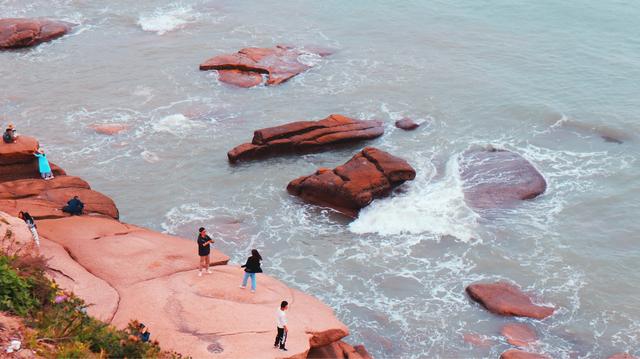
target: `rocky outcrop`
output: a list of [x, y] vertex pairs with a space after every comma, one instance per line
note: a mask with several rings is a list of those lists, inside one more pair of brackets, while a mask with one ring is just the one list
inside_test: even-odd
[[256, 130], [251, 143], [246, 143], [238, 146], [228, 152], [228, 159], [232, 163], [242, 160], [249, 160], [269, 155], [289, 153], [300, 153], [326, 150], [337, 144], [351, 142], [357, 142], [380, 137], [384, 132], [383, 122], [372, 120], [358, 120], [340, 115], [334, 114], [324, 119], [316, 121], [302, 121], [289, 123], [278, 126]]
[[503, 326], [501, 330], [501, 334], [507, 339], [507, 342], [515, 346], [521, 347], [525, 347], [531, 344], [537, 340], [537, 336], [535, 330], [530, 326], [526, 324], [522, 323], [510, 323]]
[[520, 155], [509, 151], [489, 147], [484, 149], [472, 149], [462, 154], [459, 160], [460, 175], [464, 183], [463, 188], [466, 202], [475, 208], [483, 209], [507, 206], [514, 204], [521, 200], [532, 199], [546, 191], [546, 182], [544, 178], [532, 164]]
[[[286, 81], [300, 73], [308, 70], [311, 66], [300, 61], [300, 56], [306, 54], [314, 54], [309, 50], [303, 50], [287, 46], [279, 45], [272, 48], [245, 48], [233, 54], [219, 55], [209, 59], [200, 65], [200, 70], [218, 70], [220, 81], [243, 87], [252, 87], [262, 83], [262, 74], [267, 75], [266, 85], [276, 85]], [[328, 54], [324, 52], [316, 53], [317, 56], [322, 56]]]
[[494, 283], [478, 283], [470, 285], [465, 290], [471, 298], [479, 303], [492, 313], [505, 316], [511, 316], [528, 317], [538, 319], [544, 319], [554, 313], [554, 308], [550, 307], [537, 305], [532, 302], [530, 297], [524, 293], [516, 286], [512, 284], [504, 282], [498, 282]]
[[534, 353], [527, 352], [520, 350], [515, 349], [511, 349], [506, 351], [501, 354], [500, 359], [551, 359], [550, 357], [545, 355]]
[[404, 118], [395, 122], [395, 126], [398, 128], [409, 131], [413, 130], [419, 127], [420, 125], [411, 119], [409, 118]]
[[[28, 178], [40, 178], [37, 158], [33, 155], [39, 146], [38, 142], [35, 138], [27, 136], [19, 136], [16, 142], [8, 144], [0, 140], [0, 183], [2, 182]], [[54, 175], [59, 176], [67, 174], [63, 170], [54, 164], [50, 163], [51, 168]]]
[[352, 346], [342, 341], [338, 341], [326, 346], [312, 348], [306, 358], [313, 359], [325, 359], [329, 358], [344, 359], [372, 359], [372, 358], [363, 345], [359, 345]]
[[61, 21], [57, 21], [45, 19], [13, 18], [0, 19], [0, 49], [20, 48], [34, 46], [44, 42], [52, 40], [62, 36], [71, 30], [71, 24]]
[[315, 174], [301, 177], [290, 182], [287, 187], [288, 192], [312, 203], [332, 208], [348, 216], [356, 217], [359, 210], [371, 203], [373, 199], [382, 197], [390, 193], [392, 189], [408, 180], [414, 179], [416, 174], [414, 169], [405, 161], [388, 153], [372, 147], [367, 147], [357, 154], [344, 164], [333, 169], [319, 169]]

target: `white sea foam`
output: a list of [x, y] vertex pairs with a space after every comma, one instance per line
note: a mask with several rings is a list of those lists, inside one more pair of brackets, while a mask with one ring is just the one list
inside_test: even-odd
[[194, 128], [203, 126], [203, 124], [192, 120], [182, 114], [175, 114], [166, 116], [157, 121], [153, 123], [152, 127], [155, 132], [162, 132], [174, 134], [179, 136], [183, 136], [187, 133]]
[[162, 35], [168, 32], [184, 28], [188, 24], [197, 21], [198, 15], [190, 6], [175, 6], [156, 9], [153, 13], [146, 15], [141, 15], [138, 20], [137, 23], [144, 31], [155, 32], [159, 35]]
[[349, 229], [355, 233], [376, 233], [384, 235], [407, 233], [416, 234], [428, 232], [441, 236], [450, 235], [464, 241], [468, 241], [477, 236], [474, 230], [478, 216], [465, 203], [458, 171], [457, 159], [454, 155], [447, 163], [445, 175], [439, 179], [435, 179], [435, 170], [418, 169], [417, 173], [428, 173], [409, 183], [407, 193], [375, 201], [369, 206], [360, 212], [359, 218], [350, 224]]

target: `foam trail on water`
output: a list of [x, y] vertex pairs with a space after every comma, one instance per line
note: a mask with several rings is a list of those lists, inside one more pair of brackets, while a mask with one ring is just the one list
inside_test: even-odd
[[152, 125], [154, 132], [163, 132], [175, 134], [181, 136], [183, 136], [194, 127], [202, 127], [202, 124], [191, 120], [182, 114], [175, 114], [166, 116], [156, 122]]
[[188, 24], [196, 21], [197, 17], [192, 8], [187, 6], [173, 6], [169, 7], [156, 9], [152, 14], [139, 16], [137, 23], [144, 31], [155, 32], [159, 35], [162, 35], [168, 32], [183, 28]]
[[466, 242], [477, 237], [475, 231], [478, 215], [465, 204], [456, 155], [447, 162], [445, 174], [441, 179], [435, 179], [435, 170], [418, 169], [417, 173], [427, 173], [410, 184], [406, 193], [375, 201], [369, 206], [361, 211], [359, 217], [349, 225], [350, 231], [360, 234], [367, 233], [377, 233], [383, 235], [387, 235], [407, 233], [413, 234], [428, 233], [439, 235], [450, 235]]

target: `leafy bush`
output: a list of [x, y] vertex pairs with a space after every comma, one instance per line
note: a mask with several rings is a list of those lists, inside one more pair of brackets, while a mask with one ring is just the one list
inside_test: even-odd
[[10, 266], [8, 257], [0, 257], [0, 310], [7, 311], [22, 316], [27, 315], [37, 304], [36, 300], [32, 297], [31, 286], [27, 279], [23, 278]]

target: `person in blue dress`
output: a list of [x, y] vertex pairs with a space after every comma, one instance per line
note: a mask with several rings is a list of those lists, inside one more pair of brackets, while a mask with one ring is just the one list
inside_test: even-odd
[[50, 165], [45, 153], [43, 149], [38, 149], [34, 154], [38, 159], [39, 171], [41, 175], [41, 177], [45, 180], [49, 180], [54, 178]]

